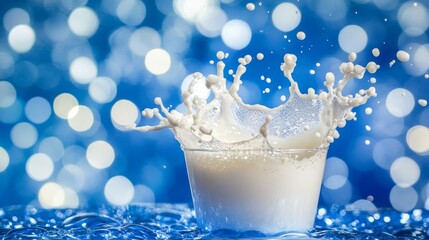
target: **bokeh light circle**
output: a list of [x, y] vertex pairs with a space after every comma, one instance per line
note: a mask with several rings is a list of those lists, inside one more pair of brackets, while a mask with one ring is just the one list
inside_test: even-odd
[[409, 147], [416, 153], [425, 155], [429, 153], [429, 128], [426, 127], [422, 125], [418, 125], [409, 129], [406, 136], [406, 141]]
[[348, 174], [349, 170], [346, 164], [342, 159], [334, 157], [329, 157], [326, 161], [325, 171], [323, 177], [323, 185], [327, 188], [332, 190], [341, 188], [347, 182]]
[[171, 65], [171, 57], [169, 53], [163, 49], [158, 48], [154, 49], [153, 49], [148, 52], [145, 58], [145, 65], [149, 72], [150, 72], [156, 75], [160, 75], [165, 73], [170, 69]]
[[227, 22], [223, 27], [221, 33], [221, 37], [224, 43], [229, 47], [233, 49], [238, 50], [245, 48], [250, 42], [252, 37], [252, 32], [250, 26], [245, 22], [241, 20], [234, 19]]
[[25, 106], [25, 113], [28, 119], [32, 122], [36, 124], [40, 124], [46, 122], [49, 118], [51, 115], [51, 107], [49, 102], [45, 99], [41, 97], [34, 97], [27, 102]]
[[0, 108], [6, 108], [12, 106], [16, 100], [17, 95], [15, 87], [10, 83], [6, 81], [0, 81]]
[[79, 57], [75, 59], [74, 59], [70, 65], [69, 69], [70, 75], [74, 81], [80, 84], [87, 84], [97, 76], [97, 66], [95, 62], [89, 58], [87, 57]]
[[94, 117], [92, 112], [90, 108], [87, 107], [82, 105], [79, 105], [74, 107], [69, 111], [68, 118], [68, 123], [70, 127], [74, 130], [78, 132], [83, 132], [89, 130], [92, 126], [94, 122]]
[[43, 185], [39, 190], [38, 195], [38, 199], [41, 206], [46, 209], [59, 208], [64, 204], [65, 200], [65, 192], [62, 186], [54, 182], [48, 182]]
[[9, 33], [8, 38], [8, 42], [10, 46], [15, 52], [20, 53], [25, 53], [29, 51], [33, 46], [36, 40], [36, 36], [34, 31], [33, 28], [28, 25], [23, 24], [13, 27], [12, 29]]
[[196, 24], [197, 30], [203, 35], [207, 37], [215, 37], [219, 36], [225, 23], [227, 22], [228, 18], [225, 12], [221, 9], [216, 7], [217, 8], [209, 8], [205, 11], [200, 13], [198, 16], [198, 20]]
[[393, 116], [400, 117], [404, 117], [410, 114], [413, 109], [415, 105], [415, 100], [413, 94], [409, 91], [403, 88], [397, 88], [389, 92], [386, 99], [386, 105], [387, 109]]
[[99, 26], [99, 21], [98, 17], [94, 11], [90, 8], [86, 7], [81, 7], [74, 9], [71, 13], [68, 18], [68, 25], [70, 29], [75, 35], [83, 37], [91, 37], [97, 30]]
[[47, 155], [43, 153], [36, 153], [29, 158], [26, 163], [26, 171], [29, 176], [34, 180], [39, 181], [43, 181], [49, 178], [52, 174], [54, 170], [54, 165], [52, 159]]
[[16, 124], [12, 129], [10, 134], [13, 144], [19, 148], [25, 149], [29, 148], [35, 144], [38, 138], [38, 132], [36, 128], [31, 124], [26, 122], [23, 122]]
[[368, 37], [366, 31], [361, 27], [357, 25], [349, 25], [341, 29], [341, 30], [338, 36], [338, 41], [340, 46], [342, 50], [348, 53], [355, 52], [357, 53], [362, 51], [366, 46], [368, 41]]
[[123, 176], [115, 176], [110, 179], [109, 179], [104, 188], [104, 193], [106, 200], [110, 203], [114, 205], [126, 205], [130, 203], [134, 196], [134, 187], [130, 180], [127, 178]]
[[98, 77], [96, 78], [90, 82], [88, 91], [90, 96], [95, 102], [103, 104], [104, 103], [108, 103], [112, 101], [116, 96], [117, 92], [117, 88], [116, 84], [111, 78], [105, 77]]
[[159, 33], [155, 30], [153, 28], [147, 27], [142, 27], [142, 28], [135, 30], [131, 35], [128, 41], [128, 46], [132, 53], [139, 56], [143, 57], [152, 49], [160, 48], [161, 46], [161, 37]]
[[[199, 97], [203, 99], [207, 99], [209, 96], [211, 92], [206, 86], [206, 79], [203, 77], [197, 81], [193, 86], [194, 94]], [[181, 88], [182, 93], [189, 90], [189, 87], [194, 78], [193, 74], [190, 74], [182, 81]]]
[[189, 22], [194, 23], [196, 22], [199, 14], [210, 8], [214, 7], [218, 5], [218, 1], [216, 0], [173, 0], [173, 6], [174, 10], [177, 14], [178, 15], [184, 19]]
[[146, 7], [144, 3], [142, 1], [138, 0], [124, 0], [120, 1], [116, 9], [116, 14], [121, 21], [125, 24], [132, 26], [136, 26], [142, 23], [146, 15]]
[[104, 169], [110, 167], [113, 162], [115, 158], [115, 153], [113, 148], [108, 142], [102, 141], [95, 141], [88, 146], [86, 153], [86, 157], [91, 166], [98, 169]]
[[9, 31], [14, 27], [18, 25], [29, 25], [30, 23], [30, 17], [28, 13], [24, 10], [20, 8], [12, 8], [5, 13], [3, 17], [3, 25], [6, 30]]
[[47, 154], [53, 161], [58, 161], [63, 157], [64, 153], [64, 146], [63, 142], [58, 138], [53, 136], [52, 137], [48, 137], [40, 141], [40, 143], [38, 147], [39, 152]]
[[301, 20], [301, 13], [297, 6], [291, 3], [282, 3], [278, 5], [277, 5], [273, 11], [272, 16], [272, 21], [275, 27], [281, 31], [286, 32], [292, 31], [293, 30], [300, 24]]
[[0, 147], [0, 173], [4, 171], [8, 168], [10, 160], [9, 154], [8, 153], [4, 148]]
[[63, 119], [68, 119], [68, 115], [70, 110], [75, 107], [79, 104], [76, 98], [72, 95], [68, 93], [62, 93], [55, 98], [53, 103], [54, 113], [59, 117]]
[[132, 102], [128, 100], [123, 99], [118, 101], [112, 106], [111, 113], [111, 120], [116, 124], [122, 127], [124, 127], [135, 124], [139, 118], [139, 110], [136, 105]]
[[394, 186], [390, 192], [390, 197], [389, 195], [391, 205], [395, 210], [403, 212], [407, 212], [411, 210], [416, 206], [418, 199], [418, 195], [414, 188], [411, 187], [407, 188], [402, 188], [396, 185], [397, 186]]
[[419, 180], [420, 176], [420, 168], [416, 162], [410, 158], [406, 157], [400, 157], [394, 161], [390, 169], [390, 175], [394, 182], [400, 187], [405, 188], [410, 187], [416, 183]]
[[403, 3], [400, 8], [398, 12], [397, 18], [400, 25], [403, 30], [407, 34], [411, 36], [419, 36], [425, 33], [429, 26], [429, 14], [427, 8], [422, 4], [416, 4], [412, 1], [408, 1]]

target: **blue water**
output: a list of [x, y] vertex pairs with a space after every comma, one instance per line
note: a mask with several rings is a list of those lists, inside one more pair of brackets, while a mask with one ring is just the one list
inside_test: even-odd
[[[211, 232], [205, 232], [198, 229], [193, 212], [186, 204], [157, 204], [155, 205], [135, 205], [117, 208], [108, 206], [81, 208], [83, 209], [48, 210], [37, 209], [33, 207], [15, 206], [0, 209], [0, 239], [189, 239], [262, 238], [286, 238], [290, 235], [284, 233], [273, 236], [266, 236], [258, 231], [238, 232], [227, 230], [222, 230]], [[429, 211], [415, 210], [409, 213], [401, 213], [388, 209], [381, 209], [376, 212], [369, 212], [349, 211], [343, 208], [334, 206], [328, 209], [323, 208], [319, 209], [314, 229], [307, 235], [301, 238], [332, 239], [429, 239]]]

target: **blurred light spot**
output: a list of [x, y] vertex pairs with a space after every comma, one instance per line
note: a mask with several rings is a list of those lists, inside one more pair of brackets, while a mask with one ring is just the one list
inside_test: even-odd
[[65, 200], [65, 192], [63, 188], [58, 184], [54, 182], [48, 182], [41, 187], [38, 194], [38, 198], [39, 202], [42, 207], [47, 209], [54, 208], [58, 208], [62, 206], [64, 204]]
[[32, 124], [24, 122], [22, 122], [17, 124], [12, 128], [11, 133], [11, 139], [14, 145], [18, 147], [19, 148], [25, 149], [29, 148], [35, 144], [37, 140], [38, 136], [38, 134], [37, 130]]
[[79, 57], [75, 59], [74, 59], [70, 65], [69, 71], [71, 76], [74, 81], [80, 84], [87, 84], [97, 76], [97, 66], [93, 60], [92, 60], [87, 57]]
[[139, 29], [138, 29], [132, 33], [131, 37], [129, 39], [128, 46], [132, 53], [143, 57], [152, 49], [159, 48], [161, 45], [161, 37], [157, 31], [151, 28], [147, 27], [143, 27]]
[[125, 127], [133, 124], [136, 123], [139, 118], [139, 110], [136, 105], [132, 102], [131, 101], [122, 99], [122, 100], [117, 101], [113, 106], [111, 110], [111, 118], [112, 122], [120, 126], [114, 126], [116, 127]]
[[241, 20], [234, 19], [227, 22], [223, 27], [221, 34], [222, 39], [225, 44], [229, 47], [236, 50], [239, 50], [244, 48], [250, 43], [252, 35], [251, 29], [249, 25], [245, 22]]
[[211, 8], [209, 8], [202, 12], [198, 15], [198, 19], [196, 23], [197, 30], [203, 35], [207, 37], [215, 37], [219, 36], [223, 27], [227, 21], [228, 20], [227, 16], [223, 10], [219, 8], [215, 7]]
[[88, 146], [86, 153], [86, 157], [91, 166], [95, 168], [100, 169], [108, 168], [113, 162], [115, 158], [115, 153], [113, 147], [108, 143], [104, 141], [95, 141]]
[[428, 62], [429, 56], [429, 44], [426, 44], [419, 46], [413, 55], [413, 59], [412, 63], [414, 67], [412, 69], [412, 75], [417, 76], [423, 75], [425, 73], [429, 71], [429, 60]]
[[345, 18], [348, 10], [348, 6], [346, 1], [342, 0], [318, 0], [315, 8], [316, 12], [323, 20], [328, 21], [336, 21], [341, 20]]
[[[18, 86], [25, 87], [29, 87], [33, 85], [37, 80], [39, 76], [39, 71], [37, 67], [32, 63], [27, 61], [23, 61], [21, 62], [17, 62], [15, 66], [15, 69], [13, 75], [13, 82]], [[41, 84], [39, 81], [38, 85], [40, 86]]]
[[394, 161], [390, 169], [390, 175], [394, 182], [400, 187], [405, 188], [410, 187], [416, 183], [420, 177], [420, 169], [417, 163], [413, 160], [407, 157], [400, 157]]
[[416, 206], [418, 199], [418, 195], [414, 188], [411, 187], [407, 188], [402, 188], [396, 185], [392, 188], [392, 189], [390, 193], [390, 202], [393, 208], [398, 211], [403, 212], [407, 212], [411, 210]]
[[85, 175], [81, 168], [75, 165], [69, 164], [63, 167], [59, 172], [57, 177], [58, 183], [59, 183], [63, 186], [65, 186], [75, 190], [76, 191], [80, 191], [84, 187], [85, 181]]
[[406, 136], [406, 141], [409, 147], [416, 153], [425, 155], [429, 153], [429, 128], [426, 127], [421, 125], [417, 125], [409, 129]]
[[37, 181], [43, 181], [49, 178], [52, 174], [54, 170], [54, 166], [52, 161], [50, 157], [47, 155], [43, 153], [36, 153], [29, 158], [26, 163], [26, 171], [29, 176], [33, 179]]
[[278, 5], [277, 5], [273, 11], [272, 16], [272, 21], [275, 27], [281, 31], [286, 32], [292, 31], [293, 30], [300, 24], [301, 18], [301, 13], [297, 6], [291, 3], [282, 3]]
[[53, 106], [55, 114], [59, 117], [63, 119], [68, 119], [68, 115], [70, 110], [75, 107], [78, 106], [78, 102], [76, 98], [72, 95], [68, 93], [63, 93], [59, 95], [54, 99], [54, 101]]
[[155, 201], [155, 195], [151, 188], [147, 187], [148, 186], [141, 184], [139, 184], [134, 186], [135, 191], [134, 195], [133, 202], [146, 203], [154, 203]]
[[337, 189], [342, 187], [347, 181], [349, 171], [347, 166], [345, 162], [344, 161], [340, 159], [335, 157], [332, 157], [327, 159], [326, 163], [325, 170], [323, 177], [323, 184], [326, 188], [331, 189]]
[[47, 137], [40, 142], [38, 149], [39, 152], [47, 154], [53, 161], [57, 161], [61, 159], [64, 153], [64, 146], [62, 142], [59, 138], [55, 137]]
[[378, 141], [374, 146], [373, 153], [373, 157], [377, 165], [384, 169], [389, 170], [393, 161], [398, 158], [404, 155], [405, 151], [403, 144], [397, 140], [392, 138], [389, 138]]
[[373, 212], [377, 211], [377, 208], [372, 202], [365, 199], [360, 199], [352, 203], [349, 207], [352, 210], [366, 211]]
[[425, 33], [429, 26], [429, 16], [427, 8], [422, 4], [414, 4], [414, 1], [408, 1], [402, 4], [398, 12], [397, 18], [400, 25], [406, 34], [413, 36], [417, 36], [421, 35]]
[[79, 198], [77, 193], [73, 190], [69, 188], [64, 187], [63, 189], [65, 194], [65, 198], [64, 203], [59, 207], [62, 208], [77, 208], [79, 205]]
[[397, 117], [404, 117], [411, 113], [415, 105], [415, 100], [413, 94], [409, 91], [405, 89], [401, 88], [397, 88], [389, 92], [386, 99], [386, 106], [388, 111], [393, 115]]
[[88, 2], [88, 0], [62, 0], [61, 2], [65, 9], [72, 10], [78, 7], [86, 5]]
[[125, 24], [132, 26], [135, 26], [141, 24], [144, 19], [146, 15], [146, 8], [144, 4], [144, 3], [139, 0], [121, 0], [116, 9], [116, 14], [121, 21]]
[[88, 88], [89, 94], [94, 101], [98, 103], [108, 103], [112, 101], [116, 96], [117, 92], [117, 87], [115, 82], [111, 79], [107, 77], [98, 77], [91, 81], [89, 88], [89, 90]]
[[361, 51], [366, 47], [368, 39], [366, 31], [361, 27], [357, 25], [348, 25], [341, 30], [338, 37], [338, 41], [340, 46], [342, 50], [348, 53], [355, 52], [357, 53]]
[[35, 42], [36, 38], [35, 32], [34, 31], [30, 26], [26, 25], [16, 25], [10, 32], [8, 36], [8, 42], [10, 46], [15, 52], [20, 53], [25, 53], [29, 51], [33, 46]]
[[164, 33], [162, 39], [163, 37], [163, 45], [168, 52], [182, 53], [188, 50], [189, 44], [188, 34], [184, 33], [182, 29], [174, 28], [170, 28], [163, 32]]
[[70, 127], [74, 130], [78, 132], [81, 132], [89, 130], [92, 126], [94, 122], [94, 117], [92, 111], [88, 107], [81, 105], [73, 107], [69, 112], [68, 117], [68, 123]]
[[177, 15], [190, 22], [195, 22], [197, 19], [199, 14], [208, 8], [213, 7], [218, 5], [218, 1], [216, 0], [173, 0], [173, 8]]
[[41, 97], [34, 97], [28, 101], [25, 107], [25, 113], [27, 118], [32, 122], [38, 124], [40, 124], [48, 120], [51, 115], [51, 107], [48, 101], [45, 99]]
[[99, 20], [95, 12], [91, 9], [87, 7], [79, 7], [72, 11], [68, 19], [68, 24], [71, 31], [75, 34], [79, 36], [86, 37], [90, 37], [97, 31], [99, 24]]
[[8, 153], [4, 148], [0, 147], [0, 173], [6, 170], [9, 164], [10, 160]]
[[[203, 99], [207, 99], [209, 96], [211, 92], [206, 86], [206, 79], [203, 77], [200, 79], [194, 84], [193, 89], [194, 94], [199, 97]], [[181, 91], [182, 93], [186, 91], [188, 91], [189, 86], [194, 79], [194, 78], [193, 74], [189, 74], [182, 82], [181, 87]]]
[[14, 104], [14, 103], [16, 100], [16, 90], [12, 84], [6, 81], [0, 81], [0, 108], [5, 108], [9, 107]]
[[165, 73], [170, 69], [171, 63], [171, 58], [168, 52], [163, 49], [158, 48], [154, 49], [153, 49], [148, 52], [145, 58], [145, 65], [149, 72], [150, 72], [156, 75], [160, 75]]
[[104, 188], [104, 194], [108, 202], [114, 205], [126, 205], [130, 203], [134, 196], [134, 187], [132, 183], [131, 183], [129, 179], [123, 176], [116, 176], [109, 179]]
[[24, 10], [20, 8], [12, 8], [5, 13], [3, 17], [3, 25], [7, 32], [8, 31], [9, 31], [14, 27], [18, 25], [29, 25], [30, 23], [30, 17], [28, 13]]

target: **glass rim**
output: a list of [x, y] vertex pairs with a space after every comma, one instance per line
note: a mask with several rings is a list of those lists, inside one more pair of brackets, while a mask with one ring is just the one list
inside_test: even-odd
[[306, 148], [246, 148], [240, 149], [242, 148], [232, 149], [220, 149], [216, 148], [212, 149], [196, 148], [187, 148], [182, 146], [181, 148], [185, 153], [186, 151], [193, 152], [242, 152], [261, 151], [285, 153], [304, 153], [313, 152], [326, 151], [330, 148], [328, 147]]

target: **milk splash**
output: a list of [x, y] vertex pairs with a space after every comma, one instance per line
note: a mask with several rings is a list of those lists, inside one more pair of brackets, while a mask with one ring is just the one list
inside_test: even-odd
[[[217, 74], [205, 77], [200, 73], [193, 74], [194, 78], [186, 91], [182, 92], [183, 102], [186, 107], [186, 113], [167, 109], [159, 96], [154, 101], [158, 108], [147, 108], [141, 113], [145, 118], [157, 117], [161, 122], [155, 126], [132, 126], [132, 128], [143, 132], [169, 128], [173, 131], [183, 148], [214, 150], [268, 148], [287, 149], [291, 148], [300, 149], [321, 148], [328, 147], [339, 135], [337, 129], [345, 126], [347, 120], [355, 119], [355, 113], [351, 109], [366, 103], [368, 99], [377, 95], [374, 86], [360, 91], [354, 95], [344, 95], [343, 90], [352, 78], [362, 79], [366, 71], [374, 74], [379, 67], [375, 62], [369, 62], [365, 67], [352, 63], [356, 58], [355, 52], [349, 55], [350, 62], [340, 64], [340, 71], [343, 75], [342, 79], [336, 82], [333, 72], [326, 73], [324, 84], [326, 91], [316, 92], [313, 88], [309, 88], [307, 93], [302, 93], [292, 75], [297, 64], [297, 57], [292, 54], [286, 54], [280, 68], [290, 83], [289, 91], [291, 96], [285, 103], [274, 108], [270, 108], [258, 104], [252, 105], [244, 103], [238, 93], [242, 82], [241, 78], [252, 60], [252, 56], [248, 55], [238, 60], [239, 64], [233, 76], [233, 81], [231, 87], [227, 89], [227, 81], [224, 75], [225, 67], [223, 60], [226, 55], [222, 52], [217, 52]], [[202, 98], [195, 94], [195, 85], [200, 81], [205, 81], [206, 87], [210, 89], [212, 96], [210, 100]]]

